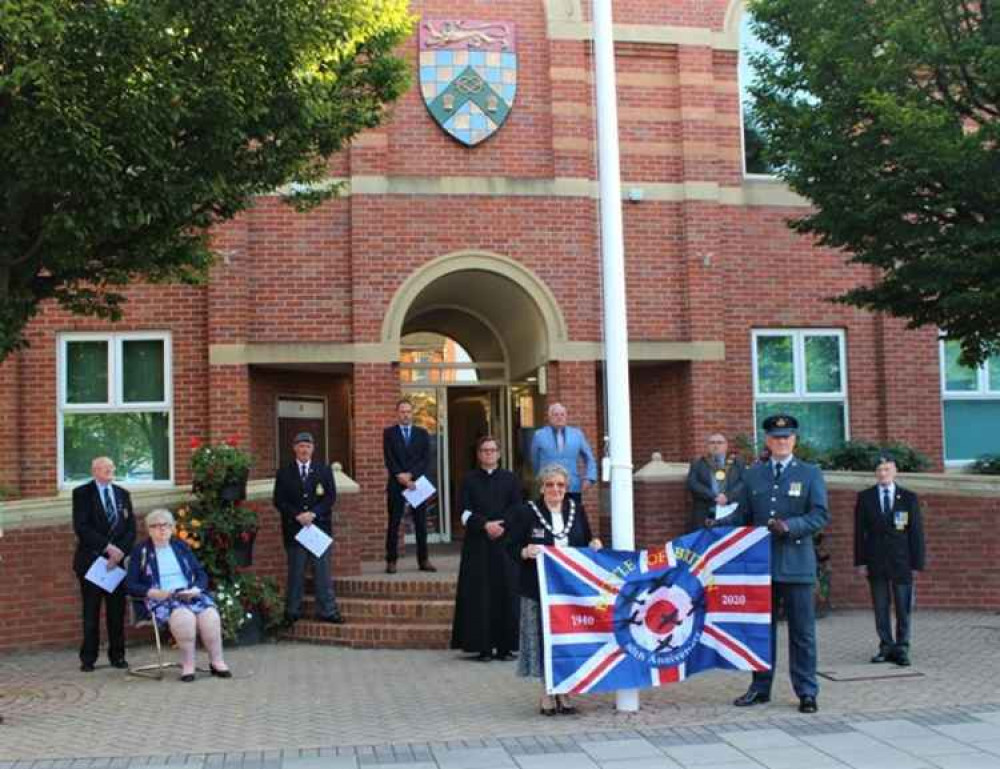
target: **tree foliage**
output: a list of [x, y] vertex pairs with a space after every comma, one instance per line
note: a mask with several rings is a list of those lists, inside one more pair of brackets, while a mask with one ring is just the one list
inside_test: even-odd
[[1000, 132], [1000, 20], [994, 0], [750, 0], [755, 33], [772, 51], [752, 56], [758, 79], [752, 87], [758, 128], [766, 138], [768, 159], [793, 189], [813, 202], [815, 211], [791, 224], [797, 231], [815, 236], [822, 245], [845, 251], [849, 261], [877, 267], [877, 278], [837, 298], [853, 305], [906, 318], [910, 327], [933, 325], [962, 342], [963, 362], [974, 365], [1000, 350]]
[[335, 191], [323, 183], [328, 159], [361, 130], [376, 125], [407, 84], [405, 64], [392, 50], [409, 34], [411, 22], [404, 0], [3, 0], [0, 4], [0, 360], [24, 343], [24, 328], [43, 300], [53, 299], [73, 312], [117, 318], [123, 301], [119, 288], [135, 280], [197, 282], [212, 263], [207, 229], [247, 208], [254, 197], [295, 181], [288, 199], [299, 207], [311, 206]]

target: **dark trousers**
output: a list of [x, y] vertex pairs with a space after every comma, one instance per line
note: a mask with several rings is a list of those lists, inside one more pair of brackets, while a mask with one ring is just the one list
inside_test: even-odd
[[309, 561], [313, 564], [315, 597], [317, 617], [323, 618], [335, 616], [338, 612], [331, 580], [330, 560], [333, 544], [318, 558], [298, 542], [294, 542], [286, 548], [288, 571], [288, 578], [286, 590], [285, 615], [296, 620], [300, 617], [304, 588], [306, 566]]
[[771, 649], [772, 670], [754, 673], [752, 689], [770, 695], [777, 662], [777, 633], [778, 623], [776, 619], [779, 601], [784, 604], [788, 631], [790, 676], [794, 691], [798, 697], [817, 697], [818, 685], [816, 674], [817, 656], [816, 648], [814, 590], [813, 584], [782, 583], [774, 582], [772, 588]]
[[82, 663], [92, 665], [96, 663], [99, 654], [100, 640], [100, 617], [102, 600], [105, 605], [106, 627], [108, 642], [108, 659], [112, 662], [125, 660], [125, 629], [126, 592], [124, 582], [111, 594], [81, 577], [80, 582], [82, 603], [83, 639], [80, 649], [80, 659]]
[[[883, 577], [869, 577], [869, 583], [872, 597], [876, 626], [881, 651], [887, 654], [898, 648], [904, 651], [908, 649], [910, 637], [910, 617], [913, 595], [913, 583], [902, 583]], [[890, 613], [890, 604], [894, 604], [896, 623], [894, 641]]]
[[398, 558], [398, 545], [399, 529], [406, 510], [411, 510], [417, 547], [417, 562], [422, 564], [428, 561], [426, 511], [426, 503], [414, 508], [407, 505], [400, 490], [389, 489], [387, 493], [388, 515], [388, 523], [386, 541], [386, 562], [395, 562]]

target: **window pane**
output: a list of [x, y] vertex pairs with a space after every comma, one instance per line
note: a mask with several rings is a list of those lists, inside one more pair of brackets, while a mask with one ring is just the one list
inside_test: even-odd
[[794, 393], [794, 383], [793, 346], [791, 336], [760, 336], [756, 338], [757, 348], [758, 384], [758, 392], [763, 394], [778, 393]]
[[844, 402], [828, 402], [814, 403], [792, 402], [777, 403], [773, 402], [757, 402], [756, 407], [756, 421], [759, 436], [763, 436], [762, 424], [764, 419], [772, 414], [783, 413], [793, 415], [799, 421], [799, 440], [808, 442], [811, 446], [819, 450], [826, 451], [843, 444], [845, 436]]
[[839, 337], [830, 335], [805, 336], [805, 353], [806, 391], [810, 393], [841, 393], [841, 369]]
[[945, 389], [952, 392], [965, 391], [974, 391], [978, 390], [977, 375], [977, 369], [968, 367], [959, 363], [960, 345], [958, 341], [946, 341], [944, 345], [945, 357]]
[[751, 57], [770, 52], [770, 48], [757, 38], [752, 29], [750, 13], [745, 12], [741, 18], [739, 64], [740, 98], [743, 115], [744, 147], [746, 173], [754, 174], [773, 174], [775, 169], [762, 157], [768, 140], [755, 114], [749, 88], [757, 79], [756, 71], [751, 62]]
[[1000, 356], [996, 356], [989, 357], [987, 364], [989, 385], [988, 383], [989, 391], [996, 392], [1000, 392]]
[[157, 412], [139, 413], [65, 414], [63, 436], [64, 450], [64, 481], [70, 482], [90, 478], [90, 463], [94, 457], [105, 455], [110, 457], [116, 465], [116, 479], [133, 482], [169, 480], [169, 414]]
[[164, 354], [164, 340], [127, 340], [122, 343], [123, 398], [125, 403], [152, 402], [161, 402], [165, 400]]
[[66, 402], [72, 404], [108, 403], [108, 394], [107, 341], [67, 341], [66, 346]]
[[943, 402], [945, 454], [946, 460], [973, 460], [984, 454], [1000, 454], [1000, 400], [947, 400]]

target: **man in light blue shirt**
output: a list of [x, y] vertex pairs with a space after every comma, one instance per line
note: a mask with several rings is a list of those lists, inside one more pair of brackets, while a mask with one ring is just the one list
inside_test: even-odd
[[[594, 455], [582, 431], [578, 427], [567, 426], [568, 414], [566, 407], [559, 403], [553, 403], [548, 410], [548, 426], [537, 430], [533, 437], [530, 452], [533, 472], [537, 475], [543, 468], [554, 464], [563, 467], [569, 474], [569, 495], [580, 505], [582, 492], [597, 482], [597, 466]], [[581, 458], [586, 466], [583, 479], [578, 468]]]

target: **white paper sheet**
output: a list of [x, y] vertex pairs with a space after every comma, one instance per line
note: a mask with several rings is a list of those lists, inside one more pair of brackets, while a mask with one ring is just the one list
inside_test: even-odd
[[416, 480], [414, 489], [407, 489], [403, 491], [403, 495], [407, 502], [412, 507], [417, 507], [435, 494], [436, 490], [426, 476], [421, 476]]
[[85, 579], [100, 587], [108, 593], [113, 593], [126, 575], [126, 571], [119, 566], [115, 566], [110, 570], [108, 570], [108, 559], [102, 556], [95, 560], [85, 575]]
[[739, 502], [726, 505], [716, 505], [715, 510], [715, 517], [714, 519], [716, 523], [720, 522], [729, 517], [735, 512], [739, 505]]
[[296, 536], [296, 540], [310, 551], [317, 558], [323, 555], [332, 542], [332, 538], [316, 525], [310, 525], [302, 528]]

